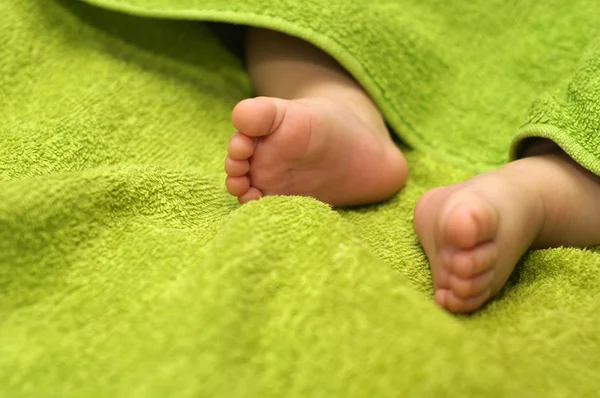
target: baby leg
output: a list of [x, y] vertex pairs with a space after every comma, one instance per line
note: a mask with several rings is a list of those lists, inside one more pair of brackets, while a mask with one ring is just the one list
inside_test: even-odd
[[311, 196], [333, 205], [344, 206], [371, 203], [389, 198], [403, 186], [407, 177], [407, 167], [404, 157], [392, 141], [381, 114], [367, 93], [345, 71], [335, 60], [307, 42], [268, 30], [250, 29], [247, 38], [247, 56], [248, 70], [259, 97], [242, 101], [233, 110], [232, 120], [237, 131], [231, 139], [225, 164], [228, 191], [243, 203], [268, 195], [294, 195]]
[[497, 170], [482, 174], [460, 184], [434, 189], [423, 196], [416, 207], [414, 221], [416, 231], [431, 264], [436, 300], [439, 305], [453, 312], [473, 312], [498, 292], [509, 277], [520, 257], [530, 248], [546, 248], [560, 246], [572, 246], [581, 247], [600, 244], [600, 178], [579, 165], [549, 141], [541, 141], [535, 146], [531, 147], [527, 157], [510, 163]]

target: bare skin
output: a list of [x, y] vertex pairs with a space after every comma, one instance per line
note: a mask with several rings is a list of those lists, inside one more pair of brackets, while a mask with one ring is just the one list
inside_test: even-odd
[[[407, 177], [407, 162], [392, 141], [379, 111], [367, 94], [333, 59], [309, 44], [275, 32], [253, 29], [249, 34], [247, 47], [249, 72], [260, 97], [242, 101], [234, 109], [232, 119], [237, 131], [231, 139], [225, 164], [227, 190], [243, 203], [269, 195], [294, 195], [311, 196], [336, 206], [345, 206], [371, 203], [389, 198], [403, 186]], [[520, 258], [528, 249], [567, 246], [581, 247], [600, 244], [600, 178], [581, 167], [549, 141], [540, 141], [531, 147], [525, 158], [508, 164], [500, 169], [482, 174], [462, 183], [434, 189], [420, 199], [415, 210], [414, 223], [415, 229], [431, 265], [436, 303], [454, 313], [469, 313], [478, 309], [502, 288]]]
[[385, 200], [401, 189], [406, 180], [408, 172], [404, 157], [391, 139], [380, 112], [366, 93], [333, 59], [308, 43], [271, 31], [252, 29], [248, 33], [247, 54], [248, 69], [260, 97], [241, 101], [233, 110], [232, 121], [237, 131], [230, 141], [225, 166], [227, 176], [226, 185], [229, 193], [237, 197], [241, 204], [267, 195], [293, 195], [310, 196], [336, 206], [346, 206], [364, 204]]
[[499, 291], [508, 279], [519, 259], [530, 248], [547, 248], [561, 246], [583, 247], [600, 244], [600, 178], [581, 167], [555, 146], [544, 153], [512, 162], [497, 170], [479, 175], [463, 183], [434, 189], [423, 196], [417, 204], [414, 220], [415, 230], [430, 261], [435, 291], [435, 300], [442, 307], [457, 313], [474, 312]]

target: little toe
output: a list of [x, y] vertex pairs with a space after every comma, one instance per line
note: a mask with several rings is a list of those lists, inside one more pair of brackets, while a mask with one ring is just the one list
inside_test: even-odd
[[244, 175], [248, 173], [250, 169], [250, 162], [247, 160], [235, 160], [228, 156], [225, 161], [224, 167], [227, 174], [232, 177], [239, 177]]
[[226, 186], [229, 193], [234, 196], [240, 196], [248, 192], [250, 188], [250, 182], [248, 176], [232, 177], [226, 177]]
[[472, 248], [479, 244], [487, 241], [491, 239], [496, 235], [497, 231], [499, 216], [497, 211], [492, 205], [487, 202], [482, 200], [473, 195], [463, 202], [456, 204], [440, 218], [441, 226], [442, 240], [446, 243], [462, 249]]
[[230, 140], [228, 148], [228, 154], [231, 159], [236, 160], [245, 160], [249, 158], [253, 155], [255, 147], [255, 141], [253, 138], [239, 132], [236, 132]]
[[470, 278], [484, 273], [493, 268], [498, 255], [497, 245], [493, 240], [479, 245], [472, 249], [464, 250], [455, 250], [447, 255], [448, 259], [445, 263], [451, 273], [462, 279]]
[[250, 187], [249, 190], [238, 198], [240, 204], [244, 204], [251, 201], [260, 199], [263, 197], [263, 193], [258, 189], [254, 187]]
[[455, 295], [451, 290], [447, 290], [444, 296], [444, 307], [450, 311], [456, 313], [469, 313], [473, 312], [481, 307], [486, 301], [489, 298], [491, 291], [490, 287], [476, 296], [465, 298], [461, 298]]
[[449, 295], [450, 291], [449, 289], [440, 288], [435, 290], [434, 299], [437, 304], [441, 307], [443, 308], [447, 308], [447, 296]]
[[234, 108], [232, 115], [232, 121], [234, 126], [240, 131], [247, 135], [255, 137], [267, 135], [275, 131], [281, 123], [285, 114], [286, 107], [285, 100], [277, 99], [266, 97], [256, 97], [258, 98], [249, 99], [242, 101]]
[[455, 275], [450, 276], [449, 281], [449, 285], [451, 290], [455, 296], [464, 299], [476, 296], [483, 292], [491, 286], [494, 276], [494, 270], [492, 269], [482, 274], [471, 278], [464, 279], [460, 278]]

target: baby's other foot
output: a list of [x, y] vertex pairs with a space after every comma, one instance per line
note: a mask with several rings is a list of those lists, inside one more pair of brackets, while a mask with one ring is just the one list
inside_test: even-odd
[[439, 305], [453, 312], [466, 313], [474, 311], [499, 292], [512, 272], [519, 259], [530, 247], [543, 248], [558, 246], [583, 246], [600, 244], [600, 179], [575, 163], [563, 153], [552, 153], [523, 159], [509, 164], [498, 170], [480, 175], [460, 184], [434, 189], [422, 197], [416, 206], [414, 221], [415, 229], [431, 265], [436, 301]]
[[310, 196], [336, 206], [358, 205], [384, 200], [396, 193], [404, 184], [407, 177], [407, 167], [404, 157], [392, 141], [382, 120], [351, 103], [319, 97], [290, 100], [267, 97], [260, 97], [241, 101], [233, 111], [232, 119], [237, 131], [231, 139], [225, 164], [225, 169], [228, 175], [226, 182], [229, 193], [238, 197], [241, 204], [267, 195], [291, 195]]

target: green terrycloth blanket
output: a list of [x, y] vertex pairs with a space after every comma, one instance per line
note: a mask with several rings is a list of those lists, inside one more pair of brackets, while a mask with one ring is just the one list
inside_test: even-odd
[[[428, 264], [412, 229], [412, 210], [417, 199], [430, 188], [460, 181], [516, 157], [524, 137], [551, 137], [588, 169], [600, 173], [600, 48], [592, 42], [600, 26], [600, 2], [588, 1], [280, 0], [89, 0], [4, 0], [0, 2], [0, 397], [338, 397], [597, 396], [600, 386], [600, 254], [596, 248], [539, 250], [526, 255], [497, 299], [472, 316], [452, 316], [434, 305]], [[386, 203], [338, 211], [309, 198], [271, 197], [241, 207], [225, 192], [222, 165], [231, 131], [230, 112], [236, 102], [253, 94], [241, 61], [200, 20], [262, 26], [304, 38], [333, 55], [367, 89], [404, 145], [412, 176], [404, 190]]]

